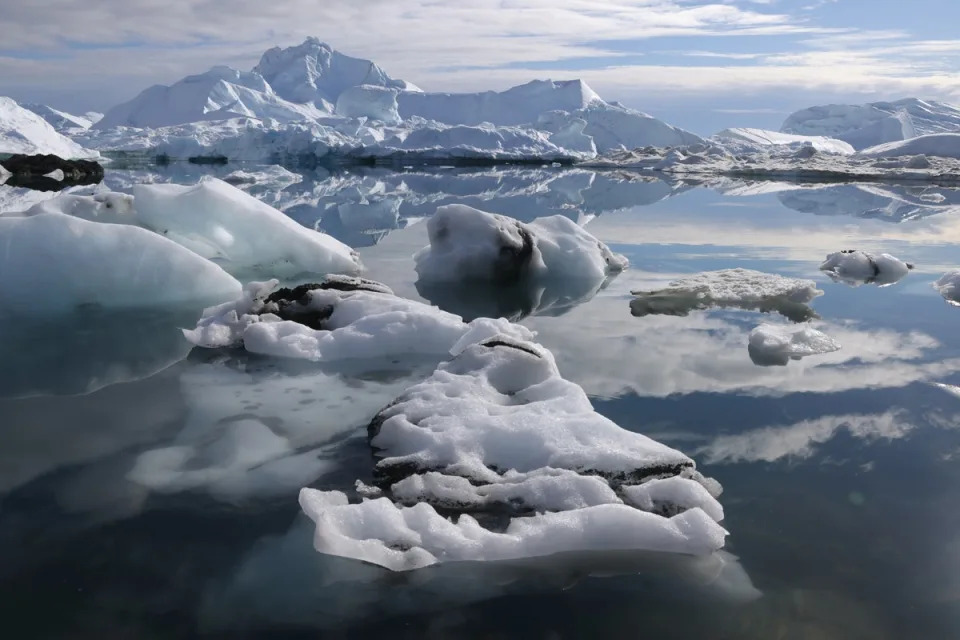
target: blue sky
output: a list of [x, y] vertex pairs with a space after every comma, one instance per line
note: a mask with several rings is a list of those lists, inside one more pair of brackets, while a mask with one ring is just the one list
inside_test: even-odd
[[916, 0], [908, 3], [883, 0], [348, 0], [212, 0], [175, 4], [164, 0], [45, 0], [6, 5], [0, 30], [0, 93], [22, 101], [41, 101], [70, 111], [103, 110], [156, 83], [167, 84], [220, 63], [249, 70], [267, 47], [295, 45], [311, 34], [352, 55], [372, 59], [395, 77], [405, 78], [428, 90], [457, 91], [505, 88], [535, 78], [584, 78], [598, 93], [706, 135], [726, 126], [758, 126], [776, 129], [789, 111], [824, 102], [860, 102], [909, 96], [960, 101], [960, 41], [954, 37], [960, 5], [946, 0]]

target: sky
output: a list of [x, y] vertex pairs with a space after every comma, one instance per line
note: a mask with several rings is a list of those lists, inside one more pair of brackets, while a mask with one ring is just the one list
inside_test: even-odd
[[949, 0], [515, 0], [197, 0], [188, 3], [165, 0], [4, 0], [0, 28], [0, 93], [23, 102], [41, 102], [72, 112], [108, 109], [156, 83], [169, 84], [220, 63], [249, 70], [270, 46], [293, 46], [313, 35], [345, 53], [375, 61], [389, 74], [431, 91], [469, 91], [506, 88], [535, 78], [584, 79], [605, 99], [613, 99], [704, 135], [729, 126], [753, 126], [777, 129], [789, 112], [827, 102], [856, 103], [913, 96], [960, 102], [960, 40], [955, 37], [960, 5]]

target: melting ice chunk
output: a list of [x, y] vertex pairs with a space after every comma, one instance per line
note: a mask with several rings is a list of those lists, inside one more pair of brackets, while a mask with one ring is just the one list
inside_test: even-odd
[[585, 279], [600, 283], [610, 274], [622, 271], [628, 263], [626, 258], [611, 251], [608, 247], [567, 217], [556, 215], [525, 223], [506, 216], [484, 212], [464, 205], [447, 205], [438, 208], [428, 222], [429, 245], [415, 256], [417, 272], [421, 281], [477, 281], [507, 284], [529, 279]]
[[954, 306], [960, 306], [960, 270], [954, 270], [943, 275], [939, 280], [934, 283], [934, 287], [944, 298], [948, 303]]
[[748, 348], [751, 359], [755, 364], [762, 366], [776, 365], [781, 366], [786, 365], [790, 359], [798, 360], [807, 356], [833, 352], [842, 348], [839, 343], [825, 334], [808, 326], [797, 327], [768, 324], [757, 326], [750, 334]]
[[881, 287], [892, 285], [906, 276], [913, 265], [902, 261], [889, 254], [874, 255], [860, 250], [844, 250], [829, 255], [820, 268], [835, 280], [853, 286], [859, 286], [863, 284], [875, 284]]

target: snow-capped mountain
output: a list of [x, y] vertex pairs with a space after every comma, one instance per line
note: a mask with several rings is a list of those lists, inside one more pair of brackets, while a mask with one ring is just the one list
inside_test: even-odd
[[91, 158], [98, 157], [98, 153], [85, 148], [60, 133], [46, 120], [36, 113], [21, 106], [10, 98], [0, 97], [0, 156], [15, 154], [53, 154], [66, 159]]
[[928, 134], [960, 131], [960, 107], [942, 102], [921, 100], [917, 98], [908, 98], [891, 102], [877, 102], [859, 105], [829, 105], [815, 106], [795, 112], [787, 118], [781, 128], [781, 132], [785, 133], [814, 136], [827, 136], [848, 142], [858, 150], [889, 142], [893, 142]]

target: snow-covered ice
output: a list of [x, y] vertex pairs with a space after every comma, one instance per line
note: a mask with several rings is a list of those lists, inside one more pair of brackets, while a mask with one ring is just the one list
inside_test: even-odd
[[427, 504], [421, 503], [413, 507], [396, 506], [385, 497], [350, 506], [344, 494], [304, 488], [300, 494], [301, 508], [316, 524], [315, 548], [322, 553], [361, 560], [397, 571], [414, 570], [438, 563], [474, 560], [494, 561], [547, 556], [566, 552], [612, 550], [640, 550], [705, 555], [723, 548], [726, 531], [700, 509], [692, 509], [669, 519], [623, 505], [609, 504], [516, 519], [501, 533], [485, 529], [470, 515], [462, 514], [456, 522], [446, 519]]
[[[416, 569], [440, 562], [471, 560], [491, 561], [602, 549], [633, 549], [698, 554], [712, 553], [723, 546], [725, 532], [715, 523], [724, 515], [718, 502], [719, 484], [701, 476], [688, 456], [639, 434], [627, 431], [595, 412], [582, 388], [561, 378], [551, 353], [535, 343], [512, 336], [501, 335], [468, 344], [426, 380], [409, 388], [378, 414], [369, 427], [370, 442], [378, 458], [373, 474], [386, 496], [352, 505], [344, 493], [301, 490], [301, 506], [316, 524], [315, 546], [319, 552], [364, 560], [394, 570]], [[438, 514], [436, 508], [460, 511], [508, 510], [515, 516], [501, 533], [463, 512], [455, 522]], [[668, 478], [674, 482], [644, 488], [646, 483]]]
[[822, 332], [806, 325], [795, 326], [767, 324], [763, 324], [750, 331], [748, 349], [751, 360], [756, 364], [764, 366], [777, 365], [782, 366], [787, 364], [789, 360], [798, 360], [804, 357], [837, 351], [842, 347], [839, 343]]
[[44, 104], [34, 104], [27, 103], [19, 105], [35, 113], [51, 124], [55, 130], [62, 133], [69, 134], [76, 130], [88, 129], [97, 121], [102, 118], [102, 114], [92, 112], [84, 115], [74, 115], [61, 110], [56, 109]]
[[634, 316], [657, 315], [687, 315], [690, 311], [715, 307], [726, 307], [779, 313], [794, 321], [806, 321], [815, 315], [808, 304], [823, 293], [812, 280], [797, 279], [740, 268], [701, 273], [671, 282], [664, 288], [651, 291], [633, 291], [635, 298], [631, 302], [631, 310]]
[[864, 284], [875, 284], [881, 287], [892, 285], [904, 278], [914, 266], [910, 263], [906, 263], [889, 254], [874, 255], [860, 250], [842, 250], [828, 255], [825, 261], [821, 264], [820, 269], [828, 274], [833, 279], [852, 286], [858, 286]]
[[527, 224], [502, 215], [488, 213], [462, 205], [440, 206], [427, 223], [430, 245], [415, 255], [416, 269], [420, 280], [437, 282], [476, 281], [509, 284], [524, 280], [569, 279], [584, 279], [599, 283], [611, 274], [620, 272], [627, 267], [627, 258], [614, 252], [566, 216], [541, 217]]
[[57, 213], [47, 213], [28, 217], [0, 216], [0, 245], [6, 247], [0, 266], [0, 307], [6, 312], [34, 315], [69, 311], [86, 306], [121, 307], [151, 307], [193, 302], [209, 302], [234, 298], [240, 292], [240, 284], [218, 266], [173, 242], [148, 231], [133, 226], [96, 223]]
[[239, 300], [206, 310], [196, 328], [184, 333], [190, 341], [201, 347], [214, 348], [243, 346], [248, 351], [269, 355], [318, 361], [384, 357], [399, 354], [447, 356], [462, 339], [479, 339], [504, 332], [523, 338], [532, 336], [526, 329], [503, 320], [481, 318], [467, 324], [459, 317], [422, 303], [398, 297], [382, 284], [359, 279], [329, 276], [324, 282], [290, 289], [279, 289], [277, 280], [248, 284]]
[[10, 98], [0, 96], [0, 157], [9, 154], [53, 154], [65, 159], [77, 159], [98, 158], [99, 154], [95, 151], [87, 149], [55, 130], [53, 126], [34, 112], [22, 107]]

